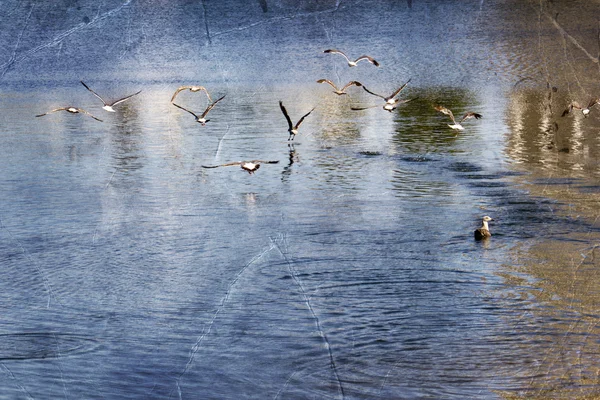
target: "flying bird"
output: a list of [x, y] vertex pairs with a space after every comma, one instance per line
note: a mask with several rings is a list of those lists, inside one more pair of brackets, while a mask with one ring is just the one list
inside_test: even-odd
[[293, 124], [286, 109], [283, 104], [282, 101], [279, 101], [279, 104], [282, 111], [288, 123], [288, 130], [289, 134], [288, 141], [290, 140], [294, 140], [296, 134], [298, 134], [298, 130], [300, 126], [304, 120], [315, 108], [311, 109], [309, 112], [302, 116], [298, 122], [294, 125]]
[[201, 86], [180, 86], [174, 93], [171, 99], [171, 103], [173, 103], [178, 94], [182, 91], [187, 90], [191, 91], [192, 92], [204, 91], [208, 99], [209, 103], [213, 101], [212, 100], [209, 93], [205, 87]]
[[[404, 104], [415, 99], [400, 99], [396, 98], [400, 93], [408, 84], [412, 80], [410, 79], [396, 90], [389, 96], [385, 96], [375, 93], [371, 91], [363, 85], [363, 89], [370, 94], [381, 98], [385, 100], [385, 103], [383, 107], [384, 110], [391, 112], [400, 104]], [[378, 107], [376, 106], [370, 106], [368, 107], [351, 107], [352, 110], [364, 110], [369, 108]]]
[[491, 217], [487, 216], [484, 216], [482, 220], [482, 226], [474, 231], [474, 237], [476, 240], [480, 240], [485, 239], [491, 237], [491, 234], [489, 230], [488, 222], [490, 221], [494, 221]]
[[65, 107], [57, 108], [42, 114], [36, 115], [36, 117], [41, 117], [46, 115], [52, 113], [59, 111], [66, 111], [70, 113], [75, 114], [82, 113], [88, 115], [98, 121], [103, 122], [102, 120], [96, 117], [83, 109], [75, 107], [69, 106], [71, 107]]
[[115, 101], [111, 103], [107, 103], [102, 97], [95, 92], [88, 86], [82, 81], [80, 81], [83, 86], [102, 101], [104, 105], [102, 108], [107, 111], [110, 112], [115, 112], [114, 108], [112, 107], [116, 105], [127, 100], [132, 97], [141, 93], [141, 90], [135, 93]]
[[436, 110], [444, 114], [449, 116], [453, 123], [454, 124], [448, 124], [449, 127], [456, 130], [464, 130], [464, 127], [460, 124], [464, 121], [471, 118], [479, 119], [482, 118], [482, 115], [474, 112], [466, 112], [460, 120], [459, 122], [456, 121], [452, 111], [445, 107], [438, 105], [439, 106], [434, 106], [435, 110]]
[[356, 81], [351, 81], [345, 85], [342, 89], [338, 89], [334, 83], [330, 80], [326, 79], [317, 80], [317, 83], [326, 83], [333, 87], [334, 89], [334, 93], [338, 95], [346, 95], [348, 94], [344, 91], [351, 86], [356, 86], [358, 87], [363, 86], [360, 82]]
[[563, 117], [571, 113], [574, 108], [577, 109], [581, 110], [584, 117], [587, 117], [590, 112], [592, 107], [593, 107], [597, 104], [600, 104], [600, 98], [592, 98], [588, 104], [585, 108], [580, 106], [578, 102], [574, 101], [570, 103], [568, 107], [563, 112], [561, 116]]
[[349, 59], [347, 55], [343, 52], [335, 49], [327, 49], [329, 50], [324, 50], [323, 53], [324, 53], [340, 54], [341, 55], [347, 60], [348, 66], [352, 67], [356, 66], [358, 62], [362, 60], [366, 60], [372, 64], [378, 67], [379, 67], [380, 64], [373, 58], [369, 56], [365, 55], [362, 56], [353, 61]]
[[199, 116], [193, 112], [175, 103], [171, 103], [175, 106], [191, 114], [195, 117], [196, 122], [201, 123], [203, 127], [204, 126], [207, 125], [205, 124], [211, 120], [207, 119], [206, 120], [206, 116], [212, 109], [217, 103], [224, 99], [225, 95], [223, 96], [212, 103], [208, 105], [208, 106], [203, 113]]
[[250, 161], [242, 161], [232, 162], [224, 164], [212, 166], [208, 166], [202, 165], [203, 168], [214, 168], [230, 166], [240, 165], [241, 168], [251, 174], [255, 173], [259, 169], [261, 164], [275, 164], [280, 162], [278, 160], [274, 161], [254, 160]]

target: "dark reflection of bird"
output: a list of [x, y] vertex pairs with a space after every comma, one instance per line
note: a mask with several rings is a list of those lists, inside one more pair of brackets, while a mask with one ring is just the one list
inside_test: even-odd
[[298, 130], [300, 126], [306, 117], [311, 114], [311, 113], [315, 108], [312, 109], [307, 113], [300, 118], [298, 122], [294, 125], [293, 124], [289, 115], [287, 111], [282, 102], [283, 101], [279, 101], [279, 104], [282, 111], [288, 123], [288, 130], [289, 134], [288, 141], [290, 140], [294, 140], [295, 136], [298, 134]]
[[488, 222], [493, 220], [492, 218], [488, 216], [484, 216], [482, 220], [482, 226], [474, 231], [474, 237], [476, 240], [480, 240], [485, 239], [491, 237], [491, 234], [489, 230]]
[[359, 87], [363, 85], [360, 82], [356, 81], [351, 81], [345, 85], [342, 89], [338, 89], [334, 83], [330, 80], [326, 79], [321, 79], [317, 80], [317, 83], [326, 83], [333, 87], [334, 88], [334, 92], [338, 95], [346, 95], [348, 94], [344, 91], [351, 86], [355, 86]]
[[57, 108], [42, 114], [36, 115], [36, 117], [41, 117], [46, 115], [52, 113], [59, 111], [66, 111], [73, 114], [83, 113], [93, 118], [98, 121], [103, 122], [102, 120], [96, 117], [83, 109], [75, 107], [69, 106], [71, 107], [65, 107]]
[[171, 99], [171, 103], [173, 103], [178, 94], [182, 91], [187, 90], [191, 91], [192, 92], [204, 91], [207, 97], [209, 102], [212, 102], [212, 100], [209, 93], [205, 87], [201, 86], [180, 86], [173, 94]]
[[207, 119], [206, 120], [206, 115], [211, 111], [213, 107], [225, 97], [225, 95], [215, 101], [208, 106], [203, 113], [199, 116], [193, 112], [175, 103], [171, 103], [175, 106], [193, 115], [198, 123], [201, 123], [203, 127], [204, 126], [207, 125], [205, 124], [211, 120]]
[[208, 166], [202, 165], [203, 168], [214, 168], [230, 166], [240, 165], [242, 169], [246, 171], [250, 174], [252, 174], [259, 169], [261, 164], [275, 164], [280, 162], [278, 160], [274, 161], [253, 160], [251, 161], [242, 161], [232, 162], [224, 164], [212, 166]]
[[[408, 84], [412, 80], [410, 79], [396, 90], [389, 96], [384, 96], [373, 92], [363, 85], [363, 89], [370, 94], [384, 99], [386, 103], [384, 104], [383, 109], [387, 111], [391, 112], [400, 104], [406, 103], [415, 99], [400, 99], [396, 98], [400, 93]], [[378, 107], [376, 106], [370, 106], [368, 107], [351, 107], [352, 110], [364, 110], [369, 108]]]
[[113, 106], [125, 101], [134, 96], [138, 95], [141, 91], [141, 90], [135, 93], [122, 98], [115, 101], [111, 103], [106, 102], [102, 97], [95, 92], [87, 85], [82, 81], [80, 81], [83, 86], [89, 91], [102, 101], [104, 105], [102, 108], [107, 111], [110, 112], [116, 112], [114, 111]]
[[324, 50], [323, 53], [339, 54], [341, 55], [347, 60], [348, 66], [352, 67], [356, 66], [359, 61], [364, 60], [365, 60], [378, 67], [379, 67], [380, 64], [373, 58], [369, 56], [365, 55], [361, 56], [355, 60], [353, 61], [349, 59], [347, 55], [343, 52], [335, 49], [327, 49], [329, 50]]
[[435, 110], [436, 110], [444, 114], [449, 116], [453, 123], [454, 124], [448, 124], [449, 127], [456, 130], [464, 130], [464, 127], [460, 124], [464, 121], [471, 118], [479, 119], [482, 118], [482, 115], [474, 112], [466, 112], [460, 120], [459, 122], [456, 121], [452, 111], [445, 107], [438, 105], [439, 106], [434, 106]]
[[563, 112], [561, 116], [563, 117], [567, 115], [572, 112], [573, 109], [576, 109], [581, 110], [584, 117], [587, 117], [590, 112], [591, 108], [598, 104], [600, 104], [600, 98], [592, 98], [588, 104], [585, 108], [581, 106], [578, 102], [574, 101], [572, 101], [569, 105]]

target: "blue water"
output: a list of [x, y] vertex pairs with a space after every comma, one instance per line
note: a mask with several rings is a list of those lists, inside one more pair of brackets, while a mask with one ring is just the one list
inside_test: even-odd
[[[0, 34], [3, 47], [0, 148], [0, 246], [2, 322], [0, 326], [0, 398], [230, 398], [283, 399], [498, 398], [498, 392], [525, 389], [533, 376], [537, 359], [528, 352], [536, 326], [507, 331], [507, 321], [536, 305], [515, 295], [523, 288], [513, 286], [501, 276], [531, 226], [555, 232], [577, 228], [553, 212], [555, 201], [532, 196], [514, 183], [515, 171], [507, 144], [506, 109], [512, 85], [533, 67], [514, 61], [513, 45], [502, 35], [503, 9], [480, 2], [221, 2], [102, 2], [5, 2], [1, 15], [9, 27]], [[227, 95], [210, 113], [206, 127], [169, 103], [173, 91], [182, 84], [206, 85], [213, 98]], [[340, 84], [356, 78], [375, 91], [388, 94], [412, 77], [403, 97], [416, 99], [388, 114], [379, 107], [353, 112], [351, 106], [383, 105], [383, 101], [353, 87], [347, 96], [337, 96], [315, 80], [327, 77]], [[458, 115], [468, 110], [483, 113], [484, 119], [466, 121], [460, 135], [447, 128], [448, 118], [432, 109], [434, 104], [446, 104]], [[340, 56], [321, 53], [331, 47], [379, 58], [381, 68], [363, 63], [350, 70]], [[116, 113], [107, 113], [79, 79], [110, 99], [143, 90], [141, 94], [115, 107]], [[250, 175], [236, 166], [206, 169], [201, 166], [253, 159], [279, 160]], [[294, 121], [314, 107], [292, 144], [278, 102], [282, 99]], [[477, 243], [471, 236], [485, 214], [496, 218], [491, 241]], [[207, 106], [205, 94], [183, 91], [176, 102], [199, 113]], [[105, 121], [59, 111], [37, 119], [35, 115], [69, 104], [82, 107]]]

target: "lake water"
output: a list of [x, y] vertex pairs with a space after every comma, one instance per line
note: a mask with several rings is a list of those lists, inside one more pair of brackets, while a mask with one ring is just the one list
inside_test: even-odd
[[[600, 394], [597, 363], [599, 286], [595, 254], [599, 236], [597, 207], [600, 112], [559, 116], [572, 99], [586, 105], [598, 79], [597, 6], [578, 1], [571, 7], [536, 2], [434, 1], [211, 1], [165, 2], [136, 1], [64, 2], [3, 1], [0, 15], [7, 24], [0, 34], [0, 70], [2, 125], [0, 132], [0, 297], [4, 316], [0, 325], [0, 398], [262, 399], [589, 398]], [[205, 85], [213, 98], [227, 96], [210, 113], [206, 127], [169, 103], [174, 90], [185, 84]], [[354, 86], [340, 97], [319, 80], [326, 77], [339, 85], [357, 79], [374, 92], [388, 95], [410, 79], [400, 98], [415, 99], [389, 113], [381, 109], [383, 101]], [[484, 118], [465, 122], [461, 133], [448, 129], [449, 119], [432, 108], [441, 103], [459, 115], [472, 110]], [[287, 124], [277, 102], [282, 100], [294, 121], [314, 107], [294, 141], [288, 141]], [[202, 167], [253, 159], [280, 161], [248, 174], [236, 166], [207, 169]], [[336, 47], [354, 56], [372, 54], [382, 67], [362, 62], [350, 69], [341, 56], [321, 52]], [[199, 113], [207, 106], [205, 94], [182, 91], [176, 103]], [[119, 98], [142, 89], [142, 93], [106, 112], [80, 79], [106, 98]], [[476, 242], [472, 237], [484, 214], [494, 217], [491, 240]], [[103, 120], [61, 112], [35, 117], [53, 108], [78, 105]]]

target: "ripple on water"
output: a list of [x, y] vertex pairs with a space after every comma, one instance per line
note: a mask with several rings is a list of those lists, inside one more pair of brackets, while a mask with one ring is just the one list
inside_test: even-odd
[[88, 353], [95, 350], [100, 344], [98, 340], [92, 337], [80, 335], [64, 333], [46, 332], [28, 332], [24, 333], [0, 334], [0, 360], [27, 360], [55, 358]]

